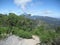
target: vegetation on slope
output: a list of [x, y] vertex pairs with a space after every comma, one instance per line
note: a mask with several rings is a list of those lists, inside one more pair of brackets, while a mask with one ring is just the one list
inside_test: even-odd
[[60, 37], [60, 27], [58, 27], [54, 29], [55, 28], [50, 28], [50, 26], [44, 22], [40, 21], [27, 18], [23, 15], [21, 15], [19, 16], [13, 13], [9, 13], [8, 15], [0, 14], [0, 39], [3, 38], [4, 38], [11, 34], [14, 35], [16, 35], [23, 38], [32, 38], [32, 35], [38, 35], [40, 38], [42, 43], [46, 43], [47, 45], [50, 44], [51, 45], [52, 43], [55, 44], [55, 42], [54, 41], [58, 38]]

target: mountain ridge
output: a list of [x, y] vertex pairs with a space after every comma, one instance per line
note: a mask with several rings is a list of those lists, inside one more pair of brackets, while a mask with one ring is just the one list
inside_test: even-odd
[[[54, 26], [60, 26], [60, 19], [58, 18], [51, 17], [47, 16], [32, 16], [28, 14], [26, 15], [25, 16], [25, 17], [35, 20], [41, 20], [47, 23], [48, 24], [52, 24]], [[27, 17], [27, 15], [28, 15], [28, 16]]]

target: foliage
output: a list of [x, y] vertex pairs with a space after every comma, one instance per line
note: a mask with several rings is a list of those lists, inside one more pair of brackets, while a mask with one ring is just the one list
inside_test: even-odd
[[[13, 13], [9, 13], [8, 15], [6, 14], [0, 14], [0, 38], [3, 38], [1, 37], [5, 38], [7, 35], [8, 34], [12, 33], [12, 35], [16, 35], [23, 38], [32, 38], [32, 35], [38, 35], [40, 38], [41, 42], [45, 43], [48, 42], [46, 43], [51, 42], [55, 39], [55, 38], [60, 37], [60, 27], [58, 27], [55, 29], [52, 28], [52, 30], [48, 24], [42, 22], [42, 24], [40, 21], [31, 19], [29, 18], [24, 17], [26, 16], [21, 15], [19, 16]], [[38, 22], [40, 23], [37, 23]]]
[[0, 14], [0, 34], [6, 34], [4, 33], [9, 34], [11, 33], [19, 36], [25, 38], [31, 38], [32, 36], [32, 34], [30, 33], [34, 27], [35, 22], [34, 21], [34, 20], [27, 18], [26, 17], [21, 15], [22, 16], [19, 16], [13, 13], [9, 13], [8, 15], [2, 14]]

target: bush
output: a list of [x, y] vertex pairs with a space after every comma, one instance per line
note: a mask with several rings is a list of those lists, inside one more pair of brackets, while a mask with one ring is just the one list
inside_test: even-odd
[[7, 27], [0, 27], [0, 34], [7, 33], [8, 29]]
[[0, 27], [0, 39], [2, 39], [6, 38], [8, 33], [9, 29], [8, 27]]
[[12, 33], [13, 34], [23, 38], [32, 38], [32, 34], [29, 32], [23, 30], [17, 29], [19, 30], [13, 30]]

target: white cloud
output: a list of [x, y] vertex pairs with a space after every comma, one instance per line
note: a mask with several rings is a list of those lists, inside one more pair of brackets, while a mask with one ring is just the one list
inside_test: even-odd
[[45, 16], [56, 17], [58, 17], [59, 13], [60, 12], [57, 12], [54, 10], [55, 11], [51, 10], [42, 10], [40, 13], [40, 15]]
[[[49, 16], [53, 17], [56, 16], [57, 12], [52, 10], [39, 10], [37, 11], [33, 10], [32, 12], [31, 10], [31, 14], [33, 11], [33, 15], [45, 16]], [[36, 12], [36, 13], [35, 14], [35, 12]]]
[[45, 10], [40, 13], [47, 15], [52, 14], [53, 14], [53, 11], [49, 10]]
[[14, 2], [17, 6], [21, 6], [22, 10], [25, 11], [26, 9], [27, 2], [28, 3], [33, 1], [31, 0], [14, 0]]

